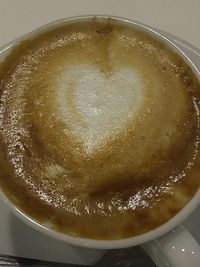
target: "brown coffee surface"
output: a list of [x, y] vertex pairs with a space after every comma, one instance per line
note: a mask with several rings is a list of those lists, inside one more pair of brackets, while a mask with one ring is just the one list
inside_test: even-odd
[[140, 235], [161, 225], [167, 221], [183, 208], [200, 187], [199, 128], [200, 84], [190, 68], [181, 57], [163, 44], [146, 33], [112, 21], [91, 20], [91, 22], [72, 23], [52, 30], [18, 44], [0, 65], [0, 186], [11, 201], [36, 220], [49, 223], [57, 230], [70, 235], [95, 239], [120, 239]]

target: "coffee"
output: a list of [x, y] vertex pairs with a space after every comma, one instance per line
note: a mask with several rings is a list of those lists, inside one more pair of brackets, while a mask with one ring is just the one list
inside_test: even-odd
[[141, 30], [134, 29], [126, 24], [120, 24], [111, 19], [103, 20], [94, 19], [86, 22], [77, 22], [55, 28], [18, 44], [0, 65], [0, 180], [1, 188], [14, 203], [36, 220], [49, 223], [57, 230], [70, 235], [95, 239], [120, 239], [139, 235], [149, 231], [165, 223], [184, 207], [200, 187], [199, 126], [200, 84], [190, 68], [182, 58], [160, 41]]

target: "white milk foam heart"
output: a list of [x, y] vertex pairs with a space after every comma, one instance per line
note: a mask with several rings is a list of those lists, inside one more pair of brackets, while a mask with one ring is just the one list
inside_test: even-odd
[[71, 130], [74, 135], [82, 140], [86, 153], [92, 152], [98, 144], [100, 144], [103, 139], [107, 138], [113, 134], [119, 132], [129, 119], [133, 120], [141, 105], [143, 87], [138, 73], [134, 69], [125, 67], [115, 68], [110, 75], [103, 74], [96, 66], [80, 64], [65, 70], [62, 74], [59, 85], [57, 98], [58, 112], [61, 119]]

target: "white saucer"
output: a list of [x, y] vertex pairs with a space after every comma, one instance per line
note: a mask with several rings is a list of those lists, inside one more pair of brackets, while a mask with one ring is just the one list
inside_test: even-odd
[[[86, 264], [91, 265], [99, 259], [105, 252], [101, 250], [94, 250], [74, 247], [60, 241], [56, 241], [50, 237], [47, 236], [33, 229], [26, 225], [17, 218], [9, 211], [7, 206], [0, 200], [0, 254], [5, 254], [23, 257], [26, 257], [44, 260], [61, 262], [68, 263]], [[185, 52], [190, 59], [194, 62], [200, 71], [200, 50], [189, 44], [167, 33], [160, 32], [167, 37]], [[191, 233], [200, 244], [200, 232], [199, 228], [200, 222], [200, 206], [196, 210], [184, 224]]]

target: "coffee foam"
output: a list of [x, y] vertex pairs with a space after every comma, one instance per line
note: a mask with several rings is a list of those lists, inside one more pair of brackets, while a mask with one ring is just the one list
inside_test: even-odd
[[[119, 26], [111, 23], [92, 22], [65, 26], [51, 31], [19, 45], [0, 67], [1, 89], [2, 93], [0, 107], [1, 112], [0, 121], [1, 141], [0, 164], [7, 167], [0, 171], [0, 182], [8, 194], [16, 196], [21, 207], [34, 217], [54, 224], [59, 230], [81, 236], [113, 239], [133, 236], [154, 228], [166, 221], [182, 208], [196, 191], [199, 186], [198, 173], [199, 141], [199, 84], [192, 72], [181, 59], [162, 44], [148, 35], [123, 26]], [[27, 205], [32, 201], [34, 206]], [[95, 229], [98, 221], [99, 229]]]

